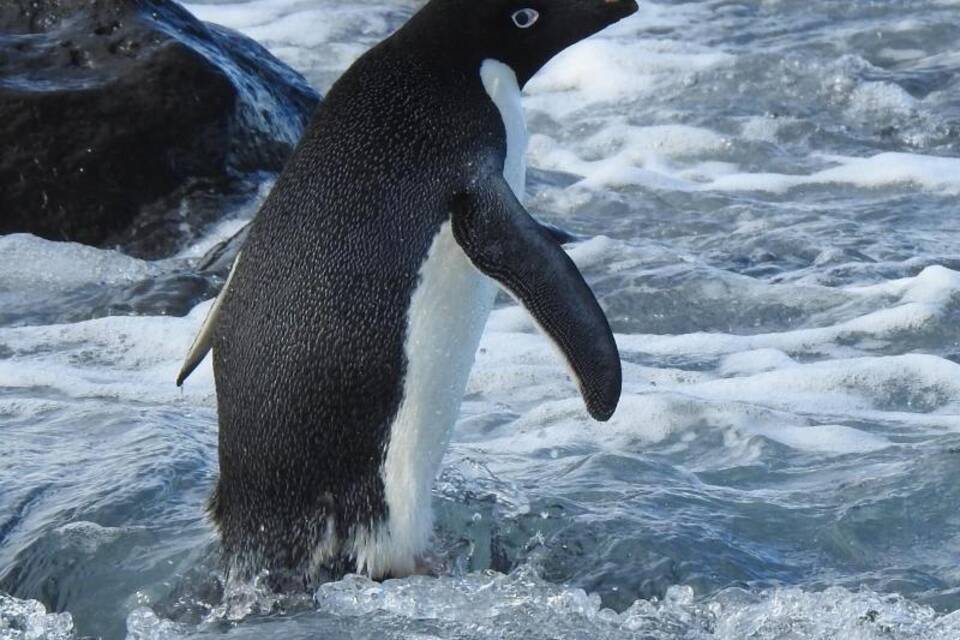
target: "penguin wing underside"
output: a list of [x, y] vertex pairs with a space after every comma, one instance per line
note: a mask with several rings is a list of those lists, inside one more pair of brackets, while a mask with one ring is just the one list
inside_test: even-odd
[[206, 317], [186, 356], [176, 381], [177, 386], [181, 386], [186, 379], [202, 361], [211, 348], [214, 333], [220, 309], [228, 291], [240, 257], [238, 253], [225, 283], [208, 312]]
[[575, 265], [562, 249], [553, 234], [530, 216], [501, 177], [489, 177], [456, 195], [451, 203], [453, 233], [458, 243], [472, 262], [480, 271], [496, 280], [523, 304], [549, 338], [557, 345], [573, 372], [589, 412], [597, 420], [606, 420], [614, 413], [621, 391], [621, 367], [618, 350], [608, 323], [596, 299]]

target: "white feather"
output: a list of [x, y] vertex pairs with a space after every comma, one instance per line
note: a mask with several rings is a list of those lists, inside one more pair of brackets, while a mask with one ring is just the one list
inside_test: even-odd
[[507, 151], [504, 167], [504, 176], [516, 196], [522, 201], [524, 197], [526, 172], [526, 162], [525, 158], [528, 136], [522, 108], [520, 91], [515, 72], [507, 65], [494, 59], [487, 59], [482, 63], [480, 73], [483, 86], [500, 113], [506, 131]]
[[[358, 571], [374, 577], [406, 575], [415, 571], [417, 558], [426, 550], [433, 528], [431, 490], [458, 414], [464, 390], [484, 326], [495, 299], [496, 285], [474, 267], [457, 243], [447, 221], [436, 235], [419, 273], [419, 282], [410, 302], [405, 350], [407, 365], [402, 404], [393, 423], [382, 473], [389, 515], [385, 525], [372, 532], [360, 527], [353, 531], [351, 552], [356, 556]], [[510, 67], [496, 60], [485, 60], [479, 73], [484, 87], [503, 119], [508, 144], [503, 175], [518, 198], [522, 199], [525, 187], [525, 154], [527, 136], [516, 75]]]

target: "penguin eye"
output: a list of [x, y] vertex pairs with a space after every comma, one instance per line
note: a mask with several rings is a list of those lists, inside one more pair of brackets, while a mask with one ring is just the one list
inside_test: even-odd
[[523, 29], [530, 28], [539, 19], [539, 14], [536, 10], [527, 8], [516, 11], [512, 14], [511, 18], [516, 27]]

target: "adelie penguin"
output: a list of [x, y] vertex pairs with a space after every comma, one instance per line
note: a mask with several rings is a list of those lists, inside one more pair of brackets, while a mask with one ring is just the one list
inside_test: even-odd
[[431, 488], [458, 412], [470, 369], [498, 284], [522, 303], [565, 358], [592, 417], [606, 421], [614, 412], [621, 390], [621, 362], [608, 322], [582, 276], [560, 246], [563, 235], [535, 221], [523, 207], [526, 133], [519, 90], [556, 53], [636, 11], [635, 0], [431, 0], [399, 30], [361, 57], [336, 81], [254, 221], [229, 277], [186, 361], [179, 385], [212, 346], [219, 415], [219, 479], [209, 504], [231, 572], [248, 576], [264, 570], [309, 580], [325, 572], [359, 572], [375, 578], [411, 574], [427, 548], [432, 533]]

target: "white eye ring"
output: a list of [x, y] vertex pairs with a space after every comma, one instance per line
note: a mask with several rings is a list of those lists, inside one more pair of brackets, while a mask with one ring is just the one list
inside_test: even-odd
[[535, 9], [526, 8], [517, 11], [512, 14], [511, 18], [516, 27], [522, 29], [526, 29], [531, 27], [535, 24], [539, 17], [539, 13]]

